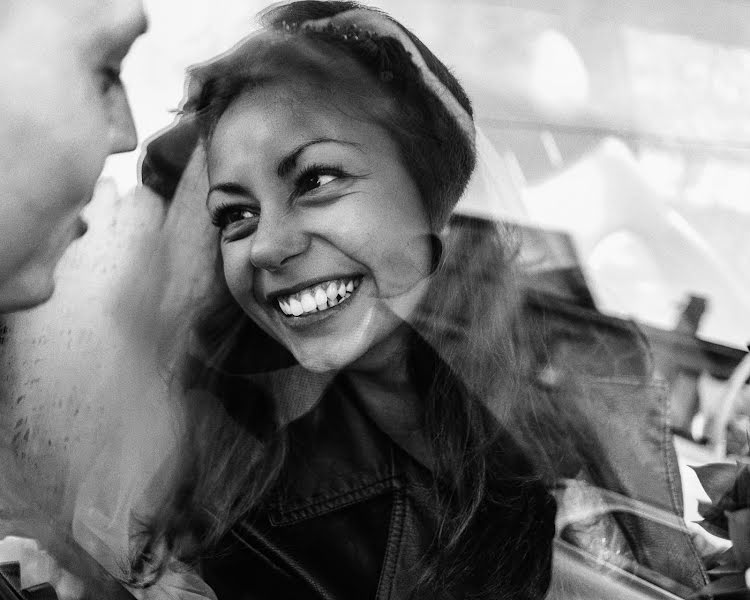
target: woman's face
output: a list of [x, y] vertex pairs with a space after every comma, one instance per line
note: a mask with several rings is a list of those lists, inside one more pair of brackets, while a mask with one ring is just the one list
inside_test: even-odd
[[225, 277], [233, 296], [251, 318], [290, 350], [302, 365], [314, 371], [335, 370], [350, 366], [366, 369], [385, 368], [403, 340], [403, 322], [422, 298], [431, 266], [430, 228], [415, 182], [402, 164], [398, 148], [383, 128], [370, 121], [347, 114], [310, 87], [292, 89], [276, 83], [248, 92], [233, 101], [219, 121], [208, 147], [209, 193], [207, 203], [213, 221], [219, 228]]

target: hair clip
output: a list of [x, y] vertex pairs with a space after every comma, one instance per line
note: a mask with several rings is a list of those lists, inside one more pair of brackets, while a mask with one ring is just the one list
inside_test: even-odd
[[[304, 24], [301, 28], [303, 32], [324, 33], [335, 38], [339, 38], [345, 41], [356, 41], [354, 42], [377, 40], [377, 34], [368, 30], [362, 29], [358, 24], [354, 23], [343, 26], [336, 25], [332, 22], [329, 22], [321, 28], [315, 27], [309, 24]], [[294, 33], [299, 29], [299, 25], [295, 23], [290, 28], [286, 22], [282, 22], [282, 26], [287, 31]]]
[[283, 20], [280, 27], [285, 33], [294, 34], [298, 33], [299, 27], [299, 22], [288, 22]]

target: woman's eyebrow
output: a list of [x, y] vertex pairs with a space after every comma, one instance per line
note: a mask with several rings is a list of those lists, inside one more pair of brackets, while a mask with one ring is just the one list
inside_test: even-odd
[[277, 173], [280, 178], [286, 177], [295, 167], [299, 157], [307, 148], [314, 145], [324, 143], [335, 143], [355, 147], [360, 149], [362, 145], [353, 142], [331, 138], [318, 138], [302, 143], [280, 161], [277, 168]]
[[207, 204], [212, 193], [217, 192], [222, 192], [229, 195], [247, 195], [249, 192], [245, 187], [237, 183], [231, 182], [224, 183], [220, 183], [210, 186], [210, 187], [206, 196], [206, 204]]

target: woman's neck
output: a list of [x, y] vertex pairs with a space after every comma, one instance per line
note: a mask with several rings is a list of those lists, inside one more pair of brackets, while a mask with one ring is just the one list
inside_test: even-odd
[[[399, 425], [410, 426], [417, 412], [418, 400], [409, 369], [409, 331], [405, 325], [373, 347], [347, 369], [350, 380], [374, 419], [387, 430]], [[393, 424], [386, 427], [393, 420]]]
[[398, 352], [389, 357], [389, 361], [380, 370], [350, 370], [347, 375], [365, 410], [382, 431], [416, 460], [429, 469], [431, 464], [422, 426], [422, 402], [418, 395], [417, 390], [409, 374], [407, 357]]

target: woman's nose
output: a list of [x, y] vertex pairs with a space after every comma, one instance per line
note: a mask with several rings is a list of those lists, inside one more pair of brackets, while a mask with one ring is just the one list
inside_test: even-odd
[[290, 215], [283, 215], [276, 217], [267, 214], [260, 217], [257, 229], [253, 235], [250, 253], [250, 260], [254, 267], [270, 271], [274, 271], [279, 269], [296, 256], [303, 254], [310, 244], [310, 235], [295, 225]]

